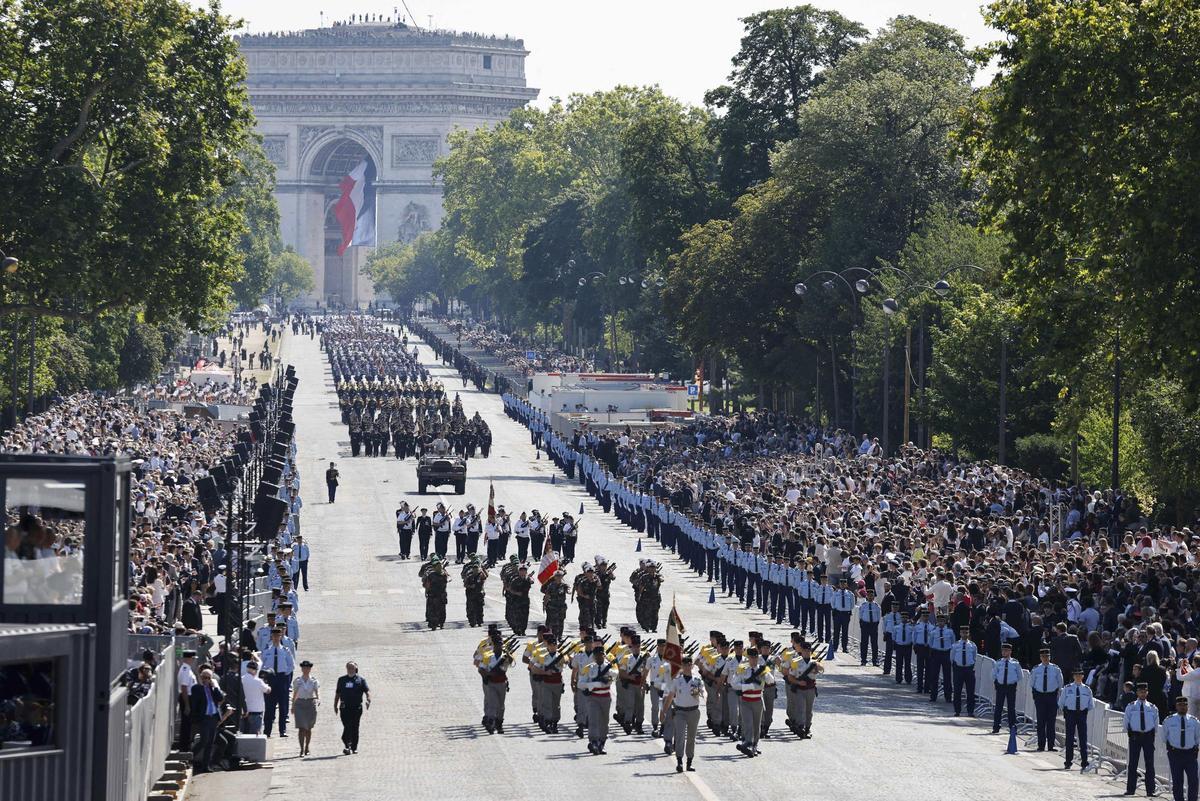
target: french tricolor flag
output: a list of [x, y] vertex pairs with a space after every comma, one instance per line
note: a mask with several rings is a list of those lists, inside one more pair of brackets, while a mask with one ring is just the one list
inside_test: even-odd
[[341, 196], [334, 207], [334, 214], [341, 227], [342, 233], [342, 241], [338, 250], [338, 255], [343, 255], [348, 246], [374, 246], [376, 242], [375, 211], [375, 167], [369, 160], [363, 159], [349, 174], [342, 178], [339, 184]]

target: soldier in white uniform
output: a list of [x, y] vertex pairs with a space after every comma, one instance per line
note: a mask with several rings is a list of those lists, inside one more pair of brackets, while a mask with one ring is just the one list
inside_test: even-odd
[[700, 678], [693, 676], [693, 659], [686, 655], [682, 660], [680, 673], [666, 684], [666, 695], [664, 699], [664, 714], [670, 714], [673, 719], [673, 741], [676, 745], [677, 771], [682, 773], [685, 754], [687, 771], [694, 771], [693, 764], [696, 735], [698, 726], [700, 701], [705, 695], [705, 684]]
[[607, 660], [603, 646], [593, 647], [591, 662], [584, 667], [580, 674], [579, 685], [587, 698], [588, 742], [588, 750], [595, 755], [602, 755], [606, 753], [604, 748], [608, 734], [608, 719], [611, 706], [611, 685], [614, 678], [611, 670], [612, 664]]

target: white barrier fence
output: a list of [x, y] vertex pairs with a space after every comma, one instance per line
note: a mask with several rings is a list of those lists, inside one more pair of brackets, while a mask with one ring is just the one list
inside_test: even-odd
[[126, 711], [125, 722], [126, 779], [123, 785], [126, 790], [125, 801], [144, 801], [162, 774], [171, 749], [174, 736], [176, 666], [175, 649], [171, 646], [160, 651], [161, 660], [151, 692]]

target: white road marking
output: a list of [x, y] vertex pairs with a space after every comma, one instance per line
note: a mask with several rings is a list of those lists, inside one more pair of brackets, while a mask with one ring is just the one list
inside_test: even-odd
[[719, 799], [708, 785], [695, 773], [689, 773], [685, 774], [702, 798], [706, 801], [719, 801]]
[[323, 596], [334, 596], [339, 595], [340, 591], [336, 590], [323, 590], [322, 593]]

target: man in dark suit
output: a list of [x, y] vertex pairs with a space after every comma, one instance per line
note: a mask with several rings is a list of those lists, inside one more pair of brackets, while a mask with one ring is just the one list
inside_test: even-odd
[[199, 736], [193, 755], [196, 773], [208, 772], [217, 729], [222, 718], [222, 703], [225, 695], [214, 682], [213, 671], [206, 669], [201, 672], [200, 681], [190, 690], [190, 701], [193, 724]]
[[1050, 639], [1051, 661], [1061, 669], [1064, 676], [1072, 675], [1075, 668], [1080, 666], [1083, 655], [1082, 647], [1078, 637], [1068, 632], [1066, 623], [1059, 623], [1056, 627], [1056, 634]]
[[202, 598], [202, 594], [199, 590], [195, 590], [187, 601], [184, 602], [181, 612], [181, 621], [188, 630], [203, 631], [203, 620], [201, 604]]

